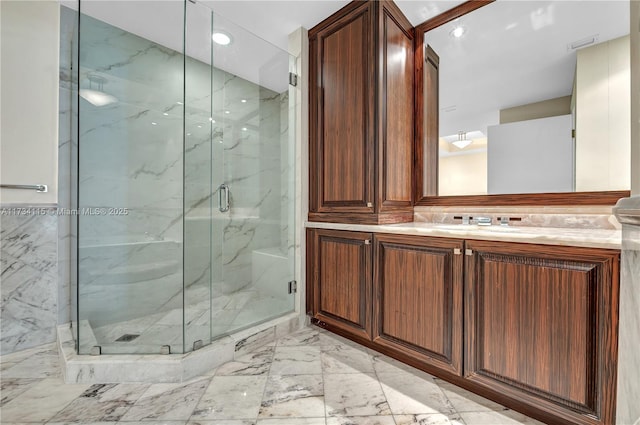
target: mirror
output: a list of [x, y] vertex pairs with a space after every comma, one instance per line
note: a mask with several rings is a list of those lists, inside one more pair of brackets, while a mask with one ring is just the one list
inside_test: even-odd
[[628, 191], [630, 184], [630, 80], [629, 1], [495, 1], [424, 32], [422, 153], [423, 163], [419, 199], [426, 196], [444, 196], [619, 191]]

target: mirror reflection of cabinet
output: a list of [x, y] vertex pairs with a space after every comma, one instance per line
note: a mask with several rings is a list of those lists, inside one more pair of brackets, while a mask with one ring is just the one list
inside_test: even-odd
[[[416, 39], [423, 40], [423, 45], [416, 48], [416, 61], [420, 60], [416, 75], [417, 104], [416, 145], [417, 156], [415, 201], [417, 205], [467, 205], [480, 202], [486, 205], [527, 204], [542, 202], [549, 205], [592, 204], [613, 204], [620, 197], [627, 196], [630, 183], [630, 146], [629, 1], [586, 1], [564, 2], [542, 1], [500, 2], [466, 2], [416, 27]], [[550, 150], [549, 141], [540, 139], [546, 130], [536, 130], [536, 120], [543, 123], [562, 115], [572, 115], [577, 127], [572, 154], [556, 170], [571, 170], [571, 185], [543, 185], [539, 190], [511, 184], [508, 190], [491, 191], [488, 181], [494, 170], [487, 152], [499, 148], [488, 136], [488, 128], [521, 121], [527, 130], [512, 140], [530, 139], [528, 149], [545, 151], [529, 164], [541, 176], [550, 171], [544, 158], [557, 159]], [[438, 54], [438, 87], [430, 87], [428, 50]], [[514, 162], [524, 154], [508, 143], [503, 145], [518, 155], [510, 159], [505, 150], [498, 157]], [[564, 144], [569, 139], [562, 129]]]

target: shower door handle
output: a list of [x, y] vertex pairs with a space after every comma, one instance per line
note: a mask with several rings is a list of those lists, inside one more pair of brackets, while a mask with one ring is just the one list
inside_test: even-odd
[[229, 211], [230, 206], [229, 203], [229, 186], [223, 183], [219, 186], [218, 190], [219, 194], [219, 211], [221, 212], [225, 212]]

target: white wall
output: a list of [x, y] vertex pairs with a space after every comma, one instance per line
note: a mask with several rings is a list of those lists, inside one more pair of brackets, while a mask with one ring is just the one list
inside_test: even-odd
[[577, 54], [576, 85], [576, 191], [623, 190], [630, 188], [630, 127], [629, 123], [630, 111], [630, 36], [626, 36], [579, 50]]
[[438, 173], [439, 171], [438, 192], [439, 196], [467, 195], [487, 195], [487, 154], [486, 149], [475, 149], [471, 148], [468, 152], [462, 151], [456, 154], [444, 156], [441, 149], [439, 160]]
[[46, 184], [49, 188], [49, 193], [40, 193], [30, 190], [18, 190], [0, 189], [0, 201], [4, 204], [36, 204], [57, 202], [58, 73], [59, 39], [59, 3], [50, 1], [4, 1], [0, 2], [1, 17], [0, 42], [1, 57], [0, 74], [1, 109], [0, 128], [0, 182], [4, 184]]
[[488, 127], [488, 173], [488, 194], [567, 192], [573, 191], [573, 168], [574, 160], [573, 143], [571, 135], [571, 114], [492, 126]]

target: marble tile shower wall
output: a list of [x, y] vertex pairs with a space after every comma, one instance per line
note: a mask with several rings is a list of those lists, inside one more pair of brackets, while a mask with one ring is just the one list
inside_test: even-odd
[[[56, 209], [50, 207], [43, 210], [44, 214], [18, 215], [0, 215], [0, 354], [6, 354], [55, 341], [56, 327], [58, 318], [57, 269], [57, 218], [53, 213]], [[26, 208], [31, 206], [20, 206]]]
[[[281, 104], [286, 95], [282, 95], [197, 61], [187, 60], [186, 99], [183, 98], [183, 58], [181, 54], [91, 18], [83, 17], [81, 87], [87, 86], [89, 75], [106, 79], [105, 90], [120, 101], [98, 108], [82, 101], [80, 125], [80, 208], [128, 207], [127, 215], [80, 216], [80, 294], [84, 312], [91, 312], [92, 319], [103, 324], [132, 318], [114, 316], [114, 312], [138, 316], [176, 307], [181, 299], [183, 269], [185, 286], [191, 289], [208, 284], [211, 272], [214, 284], [213, 295], [235, 291], [251, 283], [251, 255], [253, 250], [281, 245], [280, 213], [281, 209]], [[224, 182], [230, 186], [232, 210], [225, 213], [218, 212], [218, 185]], [[116, 308], [124, 299], [135, 300], [135, 308]], [[186, 120], [186, 141], [183, 146], [183, 107]], [[150, 276], [143, 271], [147, 268], [155, 270]], [[241, 99], [249, 100], [239, 108]], [[183, 236], [185, 256], [182, 263]]]

